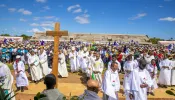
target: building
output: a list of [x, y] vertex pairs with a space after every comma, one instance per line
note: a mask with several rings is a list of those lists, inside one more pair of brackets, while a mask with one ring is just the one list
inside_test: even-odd
[[5, 40], [3, 39], [12, 40], [15, 42], [22, 42], [23, 41], [23, 37], [19, 37], [7, 36], [0, 36], [0, 40], [1, 42]]
[[[68, 36], [62, 36], [60, 40], [61, 41], [71, 41], [69, 40], [76, 41], [91, 42], [96, 42], [105, 43], [109, 41], [118, 41], [129, 42], [133, 40], [133, 41], [137, 41], [141, 44], [152, 44], [146, 41], [150, 40], [148, 39], [150, 38], [146, 35], [142, 35], [126, 34], [99, 34], [83, 33], [69, 33]], [[36, 33], [32, 36], [31, 41], [52, 41], [55, 39], [51, 36], [46, 36], [46, 33], [40, 32], [41, 33]]]

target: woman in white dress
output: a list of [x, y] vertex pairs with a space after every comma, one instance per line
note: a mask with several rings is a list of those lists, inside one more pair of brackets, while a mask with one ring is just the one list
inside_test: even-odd
[[146, 68], [149, 73], [152, 80], [153, 84], [151, 87], [151, 90], [149, 90], [149, 94], [153, 95], [154, 96], [153, 90], [158, 88], [157, 81], [156, 82], [157, 76], [157, 69], [156, 62], [153, 58], [151, 61], [151, 64], [147, 64]]
[[61, 50], [59, 52], [59, 56], [57, 57], [59, 57], [58, 70], [60, 76], [63, 77], [68, 77], [68, 73], [65, 59], [65, 56]]

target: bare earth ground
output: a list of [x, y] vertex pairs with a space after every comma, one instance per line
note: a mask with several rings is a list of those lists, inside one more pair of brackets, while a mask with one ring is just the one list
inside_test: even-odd
[[[79, 74], [73, 73], [69, 73], [69, 77], [67, 78], [59, 78], [58, 81], [59, 81], [58, 86], [59, 91], [61, 91], [64, 95], [69, 96], [71, 92], [72, 97], [74, 95], [81, 95], [84, 91], [86, 88], [85, 84], [83, 84], [82, 80], [82, 76], [84, 76]], [[18, 93], [17, 97], [16, 95], [16, 100], [33, 100], [34, 96], [39, 92], [42, 92], [45, 88], [45, 86], [43, 82], [41, 82], [38, 84], [30, 83], [28, 87], [28, 90], [25, 90], [23, 93], [19, 92]], [[149, 96], [149, 100], [175, 100], [175, 96], [172, 96], [164, 92], [167, 90], [170, 90], [171, 88], [175, 89], [175, 87], [170, 87], [167, 89], [160, 88], [156, 90], [155, 91], [155, 96]], [[122, 94], [122, 88], [119, 94], [119, 96], [120, 100], [125, 100], [123, 95]], [[120, 80], [124, 80], [121, 78], [123, 78], [123, 74], [120, 74]], [[102, 94], [103, 93], [99, 92], [98, 96], [102, 97]], [[13, 85], [14, 90], [16, 90], [16, 87], [14, 83], [14, 87]], [[12, 74], [14, 75], [14, 73], [12, 70]], [[29, 76], [28, 74], [27, 76]], [[175, 91], [174, 92], [175, 94]]]

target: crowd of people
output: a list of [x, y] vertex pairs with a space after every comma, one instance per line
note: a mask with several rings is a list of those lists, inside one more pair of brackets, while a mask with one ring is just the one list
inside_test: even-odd
[[[155, 95], [154, 90], [158, 88], [158, 84], [162, 88], [166, 88], [169, 86], [175, 86], [175, 47], [172, 45], [169, 47], [153, 45], [142, 45], [134, 43], [122, 43], [116, 42], [112, 43], [102, 44], [75, 42], [62, 42], [59, 46], [59, 50], [58, 61], [59, 59], [58, 68], [59, 76], [64, 77], [68, 77], [68, 72], [67, 65], [70, 65], [70, 70], [73, 74], [80, 71], [86, 75], [87, 84], [94, 83], [96, 87], [92, 88], [90, 85], [88, 90], [84, 92], [87, 94], [95, 95], [94, 98], [85, 96], [87, 98], [92, 98], [84, 100], [97, 100], [98, 96], [96, 95], [100, 89], [104, 93], [103, 98], [105, 100], [118, 100], [118, 93], [123, 85], [124, 90], [124, 94], [127, 100], [147, 100], [147, 95]], [[33, 82], [37, 84], [43, 80], [45, 81], [46, 76], [51, 76], [54, 80], [54, 76], [50, 74], [52, 70], [53, 54], [53, 42], [31, 42], [27, 42], [19, 43], [4, 43], [0, 45], [0, 53], [1, 57], [0, 61], [0, 83], [5, 83], [4, 88], [9, 91], [12, 91], [11, 85], [13, 82], [13, 78], [7, 65], [7, 63], [12, 64], [15, 71], [17, 90], [23, 92], [25, 87], [29, 85], [25, 70], [28, 69], [27, 71], [31, 77]], [[124, 74], [123, 84], [120, 84], [121, 80], [120, 79], [121, 75], [119, 74]], [[105, 70], [104, 77], [102, 77], [104, 72]], [[48, 100], [54, 100], [53, 98]], [[54, 83], [51, 84], [54, 85]]]

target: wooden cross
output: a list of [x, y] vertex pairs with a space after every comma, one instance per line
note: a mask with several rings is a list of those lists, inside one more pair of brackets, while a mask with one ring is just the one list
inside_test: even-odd
[[62, 36], [68, 36], [68, 31], [60, 31], [60, 24], [59, 23], [55, 23], [55, 31], [46, 31], [46, 36], [53, 36], [54, 38], [54, 52], [53, 59], [52, 68], [52, 72], [56, 77], [56, 89], [58, 86], [57, 82], [58, 84], [58, 77], [57, 79], [58, 73], [58, 62], [59, 64], [58, 60], [58, 56], [59, 52], [58, 53], [59, 43], [59, 38]]

